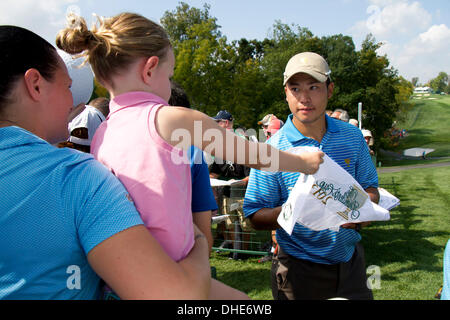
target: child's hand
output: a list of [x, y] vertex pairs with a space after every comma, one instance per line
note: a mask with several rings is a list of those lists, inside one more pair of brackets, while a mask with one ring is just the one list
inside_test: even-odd
[[321, 151], [317, 151], [319, 152], [306, 152], [299, 155], [300, 159], [301, 157], [302, 165], [300, 171], [306, 174], [313, 174], [317, 172], [319, 168], [320, 164], [324, 162], [323, 158], [325, 154]]

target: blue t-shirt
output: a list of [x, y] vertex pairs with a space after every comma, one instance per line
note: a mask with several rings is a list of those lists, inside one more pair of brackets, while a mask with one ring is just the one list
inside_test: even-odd
[[211, 186], [208, 167], [204, 159], [202, 151], [194, 146], [192, 146], [190, 150], [191, 168], [192, 190], [192, 203], [191, 207], [193, 212], [199, 212], [211, 210], [213, 211], [218, 209], [217, 203], [214, 197]]
[[[364, 189], [371, 187], [378, 187], [378, 176], [370, 156], [368, 148], [360, 130], [356, 127], [342, 121], [326, 116], [327, 130], [320, 144], [316, 140], [303, 136], [292, 123], [292, 115], [289, 115], [285, 125], [266, 142], [281, 150], [285, 150], [300, 146], [314, 146], [319, 148], [355, 178]], [[282, 229], [278, 229], [276, 234], [277, 242], [286, 253], [297, 258], [324, 264], [335, 264], [348, 261], [353, 254], [356, 243], [361, 239], [359, 233], [353, 230], [341, 228], [338, 232], [328, 230], [314, 231], [296, 223], [291, 236]], [[296, 173], [276, 172], [266, 172], [252, 169], [250, 175], [243, 207], [245, 216], [249, 217], [262, 208], [273, 208], [278, 207], [285, 203], [300, 174]]]
[[115, 234], [130, 227], [143, 223], [124, 187], [108, 170], [90, 155], [70, 149], [58, 149], [24, 129], [16, 127], [0, 128], [0, 193], [2, 197], [0, 204], [0, 299], [96, 299], [99, 295], [99, 278], [88, 263], [87, 254], [98, 244]]

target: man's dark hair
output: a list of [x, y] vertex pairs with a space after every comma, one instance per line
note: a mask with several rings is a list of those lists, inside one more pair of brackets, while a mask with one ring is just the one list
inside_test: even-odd
[[188, 97], [186, 93], [180, 85], [173, 81], [171, 81], [171, 96], [168, 102], [170, 106], [180, 106], [182, 107], [191, 108], [190, 102]]
[[98, 97], [98, 98], [91, 100], [88, 104], [88, 105], [93, 107], [100, 111], [106, 118], [108, 116], [110, 111], [109, 106], [110, 101], [108, 98], [102, 97]]
[[3, 107], [10, 102], [10, 97], [11, 91], [20, 77], [24, 75], [26, 71], [33, 68], [37, 70], [45, 79], [49, 81], [53, 79], [54, 74], [58, 67], [57, 53], [55, 48], [49, 43], [41, 37], [34, 33], [24, 28], [13, 26], [0, 26], [0, 69], [2, 73], [0, 77], [0, 113]]

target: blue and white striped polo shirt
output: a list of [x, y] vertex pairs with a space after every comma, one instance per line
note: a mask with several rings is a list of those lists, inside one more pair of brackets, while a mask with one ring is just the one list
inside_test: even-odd
[[[318, 147], [356, 179], [364, 189], [371, 187], [378, 187], [378, 176], [370, 156], [368, 148], [360, 130], [356, 127], [344, 122], [326, 116], [327, 130], [321, 143], [302, 135], [294, 125], [292, 121], [293, 115], [289, 115], [285, 125], [267, 142], [281, 151], [300, 146], [313, 146]], [[356, 243], [362, 238], [355, 230], [341, 228], [338, 233], [330, 230], [314, 231], [296, 223], [291, 237], [282, 229], [278, 229], [276, 238], [283, 251], [294, 257], [323, 264], [336, 264], [348, 261], [353, 254]], [[263, 208], [273, 208], [281, 206], [288, 198], [290, 190], [294, 187], [300, 173], [272, 172], [266, 172], [252, 169], [249, 180], [243, 208], [246, 218]]]

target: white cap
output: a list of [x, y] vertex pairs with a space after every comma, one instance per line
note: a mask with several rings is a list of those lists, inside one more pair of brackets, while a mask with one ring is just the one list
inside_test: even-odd
[[277, 119], [277, 117], [275, 115], [271, 114], [267, 114], [263, 119], [258, 122], [258, 124], [263, 125], [269, 125], [272, 119]]
[[70, 142], [75, 143], [81, 145], [90, 146], [93, 137], [97, 129], [104, 120], [105, 122], [105, 118], [102, 112], [95, 108], [87, 105], [84, 111], [82, 112], [70, 122], [68, 126], [69, 134], [74, 130], [78, 128], [88, 128], [88, 138], [86, 139], [81, 138], [70, 135], [69, 140]]
[[283, 85], [285, 85], [292, 76], [298, 73], [304, 73], [308, 74], [317, 80], [322, 83], [326, 82], [328, 78], [330, 78], [331, 71], [327, 63], [323, 57], [315, 53], [311, 52], [304, 52], [296, 55], [291, 58], [287, 64], [284, 74], [284, 80]]
[[364, 137], [372, 137], [371, 131], [366, 129], [363, 129], [361, 130]]
[[58, 52], [65, 64], [68, 70], [69, 75], [72, 80], [72, 84], [71, 89], [73, 97], [74, 103], [74, 107], [82, 103], [87, 104], [92, 95], [94, 87], [94, 75], [91, 68], [89, 64], [87, 63], [80, 67], [84, 61], [84, 57], [75, 58], [71, 55], [63, 51], [58, 49]]
[[364, 138], [366, 137], [370, 137], [369, 144], [369, 146], [372, 146], [374, 144], [374, 140], [370, 130], [364, 129], [361, 130]]

